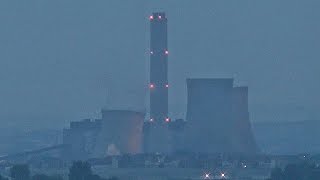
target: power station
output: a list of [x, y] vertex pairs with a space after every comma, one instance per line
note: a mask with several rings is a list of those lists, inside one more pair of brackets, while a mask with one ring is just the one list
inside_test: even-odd
[[90, 157], [102, 157], [108, 155], [128, 154], [151, 153], [171, 153], [177, 151], [186, 151], [200, 153], [256, 153], [257, 149], [251, 128], [248, 105], [248, 87], [234, 87], [232, 78], [190, 78], [186, 80], [187, 88], [187, 110], [186, 121], [182, 119], [172, 121], [168, 114], [168, 93], [169, 89], [168, 76], [168, 58], [169, 54], [168, 45], [168, 20], [166, 14], [162, 12], [156, 12], [148, 17], [150, 25], [150, 47], [149, 51], [150, 55], [150, 78], [148, 83], [148, 87], [150, 98], [150, 112], [137, 112], [126, 109], [112, 110], [107, 109], [102, 111], [102, 119], [77, 123], [71, 123], [70, 129], [64, 129], [64, 144], [68, 144], [70, 148], [65, 152], [75, 159]]

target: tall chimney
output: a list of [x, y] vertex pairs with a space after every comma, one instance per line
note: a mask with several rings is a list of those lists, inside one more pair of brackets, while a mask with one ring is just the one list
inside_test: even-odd
[[168, 91], [169, 87], [168, 80], [168, 56], [169, 54], [167, 36], [167, 18], [165, 13], [160, 12], [151, 14], [149, 18], [150, 22], [150, 80], [149, 84], [150, 96], [150, 117], [148, 121], [145, 125], [147, 130], [146, 133], [146, 144], [147, 142], [146, 151], [149, 152], [169, 152], [169, 140], [168, 125], [171, 120], [168, 116]]

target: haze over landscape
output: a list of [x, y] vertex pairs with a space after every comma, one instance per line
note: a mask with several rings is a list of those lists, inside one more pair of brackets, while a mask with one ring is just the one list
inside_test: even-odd
[[320, 104], [319, 98], [320, 86], [316, 79], [320, 74], [319, 52], [320, 42], [319, 1], [308, 0], [303, 3], [297, 0], [271, 1], [244, 0], [240, 1], [163, 1], [93, 1], [89, 3], [80, 1], [30, 1], [26, 2], [8, 1], [0, 1], [0, 83], [0, 116], [1, 128], [12, 127], [22, 129], [61, 128], [71, 121], [96, 116], [101, 107], [122, 108], [144, 110], [147, 106], [147, 85], [149, 40], [147, 16], [155, 10], [166, 11], [169, 21], [169, 46], [170, 50], [169, 69], [170, 90], [169, 97], [170, 114], [176, 118], [185, 118], [186, 104], [186, 91], [185, 78], [190, 77], [236, 77], [235, 85], [248, 85], [250, 89], [249, 102], [252, 122], [264, 121], [273, 122], [319, 120], [318, 108]]
[[13, 1], [1, 0], [0, 6], [0, 180], [204, 180], [320, 180], [320, 112], [320, 82], [320, 35], [320, 0], [270, 0], [266, 1], [246, 0], [105, 0], [93, 1], [83, 0], [67, 1], [63, 0], [45, 1], [41, 0]]

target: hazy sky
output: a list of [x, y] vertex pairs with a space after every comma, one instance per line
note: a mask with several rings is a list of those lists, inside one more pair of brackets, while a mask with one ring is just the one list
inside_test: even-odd
[[165, 11], [169, 19], [169, 50], [170, 113], [175, 118], [185, 117], [186, 93], [185, 78], [190, 77], [234, 77], [236, 85], [249, 85], [251, 120], [258, 121], [319, 120], [320, 64], [320, 0], [227, 0], [160, 0], [156, 1], [120, 0], [100, 0], [92, 1], [76, 0], [72, 1], [58, 0], [35, 0], [23, 1], [1, 0], [0, 5], [0, 115], [1, 127], [17, 127], [30, 128], [66, 126], [68, 122], [94, 116], [101, 107], [124, 108], [144, 110], [147, 103], [148, 45], [148, 15], [154, 11]]

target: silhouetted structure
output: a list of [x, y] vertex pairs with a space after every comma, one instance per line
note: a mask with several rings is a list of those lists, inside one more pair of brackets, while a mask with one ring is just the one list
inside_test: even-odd
[[218, 153], [234, 153], [249, 154], [256, 153], [257, 149], [251, 128], [251, 124], [249, 119], [248, 100], [248, 87], [233, 87], [233, 79], [187, 79], [188, 97], [187, 116], [186, 143], [187, 150], [193, 152]]
[[97, 143], [95, 147], [95, 157], [102, 157], [108, 155], [131, 154], [143, 153], [142, 145], [143, 141], [143, 131], [144, 113], [134, 111], [126, 110], [102, 110], [102, 123], [101, 132], [99, 135]]
[[168, 58], [169, 50], [168, 52], [167, 33], [167, 18], [165, 13], [154, 13], [149, 17], [150, 23], [150, 66], [150, 81], [149, 85], [150, 93], [150, 119], [144, 127], [145, 139], [146, 143], [145, 150], [147, 152], [169, 152], [169, 143], [168, 123], [170, 122], [170, 118], [168, 116], [168, 90], [169, 86], [168, 81]]
[[64, 149], [63, 150], [63, 156], [66, 160], [67, 159], [75, 160], [86, 159], [93, 155], [92, 154], [96, 144], [97, 137], [100, 132], [102, 123], [102, 120], [96, 119], [98, 120], [92, 121], [89, 119], [85, 119], [85, 120], [78, 122], [71, 122], [70, 124], [70, 128], [68, 129], [64, 129], [63, 132], [63, 144], [68, 145], [68, 147]]
[[232, 117], [231, 113], [232, 105], [232, 99], [233, 79], [187, 79], [188, 98], [187, 113], [187, 119], [186, 140], [187, 150], [193, 152], [213, 153], [228, 152], [232, 152], [232, 143], [231, 145], [232, 137]]
[[168, 55], [167, 18], [165, 13], [158, 12], [153, 14], [149, 17], [150, 25], [150, 80], [149, 84], [150, 96], [150, 118], [144, 123], [145, 114], [138, 112], [126, 110], [102, 110], [102, 120], [92, 122], [88, 120], [76, 123], [76, 122], [71, 123], [70, 129], [64, 130], [64, 144], [72, 145], [67, 154], [71, 154], [72, 159], [85, 159], [89, 157], [102, 157], [106, 155], [115, 155], [128, 153], [133, 154], [144, 152], [149, 153], [169, 153], [173, 151], [184, 151], [206, 153], [252, 153], [257, 151], [257, 149], [251, 129], [248, 107], [248, 87], [233, 87], [233, 78], [209, 79], [187, 79], [188, 97], [187, 116], [185, 121], [181, 119], [172, 122], [168, 114]]
[[233, 125], [233, 149], [237, 152], [248, 154], [254, 153], [257, 152], [257, 148], [253, 134], [251, 126], [248, 105], [248, 87], [234, 87], [232, 93], [232, 118], [234, 122]]
[[185, 150], [184, 151], [185, 145], [184, 147], [185, 131], [186, 121], [183, 119], [175, 119], [177, 120], [173, 121], [169, 124], [170, 135], [171, 139], [170, 137], [171, 142], [170, 143], [172, 147], [172, 151], [175, 152], [184, 152]]

